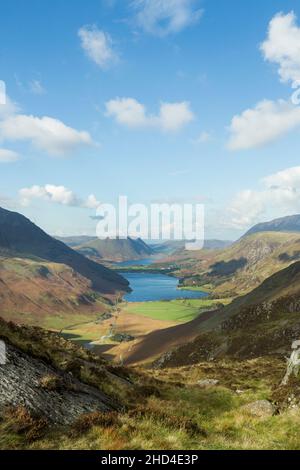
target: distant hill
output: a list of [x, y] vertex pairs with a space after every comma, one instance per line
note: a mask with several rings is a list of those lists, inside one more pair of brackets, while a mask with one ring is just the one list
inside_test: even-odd
[[2, 256], [11, 257], [15, 257], [32, 258], [57, 263], [64, 264], [70, 267], [78, 273], [91, 281], [91, 288], [96, 290], [106, 296], [114, 296], [120, 291], [125, 291], [129, 290], [128, 281], [118, 274], [103, 266], [88, 259], [64, 244], [48, 235], [42, 230], [21, 214], [0, 208], [0, 252]]
[[133, 348], [128, 359], [128, 363], [146, 362], [161, 355], [154, 365], [161, 367], [175, 367], [228, 357], [236, 359], [252, 359], [265, 356], [278, 356], [282, 358], [289, 356], [292, 342], [300, 339], [300, 262], [296, 262], [284, 269], [277, 272], [268, 278], [250, 293], [236, 299], [229, 305], [219, 309], [202, 313], [195, 319], [188, 323], [150, 333], [137, 347]]
[[139, 238], [135, 240], [129, 237], [125, 239], [117, 238], [119, 239], [98, 239], [98, 238], [87, 241], [85, 243], [74, 246], [75, 249], [80, 253], [92, 259], [97, 260], [115, 261], [116, 262], [121, 261], [136, 260], [146, 258], [151, 256], [155, 253], [152, 248]]
[[97, 320], [110, 309], [105, 300], [102, 293], [93, 290], [91, 281], [68, 266], [63, 264], [17, 257], [0, 257], [0, 316], [6, 320], [58, 330], [71, 324]]
[[278, 232], [300, 232], [300, 215], [299, 214], [295, 215], [279, 218], [275, 219], [271, 221], [260, 223], [254, 226], [249, 230], [248, 230], [244, 236], [247, 236], [254, 233], [263, 232], [269, 232], [273, 231]]
[[296, 232], [258, 232], [243, 237], [238, 241], [223, 249], [215, 250], [202, 250], [191, 253], [186, 251], [177, 252], [167, 260], [165, 264], [174, 264], [178, 266], [177, 274], [182, 278], [185, 285], [207, 285], [215, 295], [232, 297], [250, 292], [268, 277], [296, 261], [300, 260], [300, 234]]
[[[183, 251], [185, 248], [186, 240], [171, 240], [160, 243], [156, 243], [150, 246], [154, 249], [155, 253], [167, 256], [175, 253], [179, 251]], [[204, 241], [204, 245], [203, 249], [209, 250], [220, 249], [226, 248], [226, 247], [231, 245], [232, 243], [231, 241], [225, 240], [212, 239], [208, 239]]]
[[86, 236], [82, 235], [84, 236], [75, 236], [61, 237], [55, 236], [53, 237], [62, 242], [68, 246], [72, 248], [74, 248], [78, 246], [92, 241], [96, 239], [96, 237], [90, 236]]

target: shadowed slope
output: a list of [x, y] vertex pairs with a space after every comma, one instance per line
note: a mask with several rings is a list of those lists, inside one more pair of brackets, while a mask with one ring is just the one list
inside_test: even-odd
[[21, 256], [26, 258], [35, 257], [52, 262], [66, 264], [83, 276], [92, 281], [92, 288], [104, 294], [109, 294], [113, 295], [120, 291], [124, 291], [128, 290], [128, 281], [116, 273], [86, 258], [59, 241], [48, 235], [23, 215], [0, 208], [0, 252], [9, 256], [12, 254]]

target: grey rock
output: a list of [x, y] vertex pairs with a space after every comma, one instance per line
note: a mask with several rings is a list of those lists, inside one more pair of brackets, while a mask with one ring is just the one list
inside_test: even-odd
[[[22, 406], [33, 412], [46, 418], [49, 423], [63, 425], [72, 423], [80, 414], [96, 411], [108, 411], [114, 408], [114, 404], [112, 400], [99, 390], [95, 388], [82, 383], [70, 374], [62, 373], [51, 366], [38, 359], [34, 358], [8, 344], [6, 345], [7, 359], [6, 364], [0, 366], [0, 412], [7, 406]], [[56, 389], [45, 388], [41, 385], [42, 379], [48, 376], [58, 376], [62, 385]]]
[[262, 418], [264, 418], [272, 416], [275, 414], [275, 408], [272, 403], [267, 400], [260, 400], [247, 404], [242, 407], [243, 410], [255, 417]]
[[197, 382], [197, 383], [200, 387], [201, 388], [210, 388], [215, 386], [219, 384], [219, 380], [215, 379], [205, 379]]

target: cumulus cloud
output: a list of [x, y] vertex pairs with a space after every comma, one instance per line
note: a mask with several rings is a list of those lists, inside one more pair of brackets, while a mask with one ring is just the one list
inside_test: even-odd
[[245, 229], [261, 220], [262, 216], [270, 212], [276, 216], [291, 214], [300, 211], [300, 166], [286, 169], [263, 178], [261, 182], [262, 186], [261, 190], [247, 190], [239, 192], [232, 201], [225, 215], [229, 221], [227, 225], [237, 229]]
[[118, 55], [113, 48], [113, 42], [109, 34], [99, 29], [95, 26], [86, 26], [79, 29], [78, 34], [81, 41], [81, 47], [85, 52], [88, 57], [100, 67], [104, 69], [118, 60]]
[[241, 114], [233, 117], [229, 130], [231, 135], [228, 145], [229, 149], [234, 150], [238, 150], [254, 148], [262, 146], [284, 135], [295, 128], [300, 126], [300, 108], [295, 106], [284, 100], [273, 101], [267, 100], [263, 100], [253, 108], [248, 109]]
[[33, 146], [50, 154], [55, 155], [61, 155], [72, 151], [83, 145], [92, 145], [92, 140], [90, 134], [85, 131], [78, 131], [66, 125], [60, 120], [45, 116], [41, 118], [29, 115], [19, 114], [11, 114], [2, 119], [0, 115], [0, 138], [9, 141], [29, 141]]
[[269, 24], [267, 39], [261, 44], [261, 50], [264, 56], [265, 60], [277, 64], [279, 68], [278, 72], [282, 81], [287, 82], [300, 80], [300, 27], [297, 26], [297, 18], [294, 12], [291, 12], [287, 14], [279, 13], [273, 17]]
[[177, 131], [194, 119], [194, 116], [190, 108], [190, 104], [187, 102], [171, 103], [161, 103], [159, 113], [156, 115], [152, 115], [147, 113], [145, 106], [133, 98], [117, 98], [106, 103], [106, 109], [107, 115], [115, 118], [118, 123], [133, 128], [146, 127], [150, 127], [162, 129], [164, 131]]
[[39, 199], [50, 202], [60, 204], [66, 206], [77, 207], [90, 208], [96, 209], [100, 204], [94, 195], [89, 195], [87, 200], [83, 200], [76, 195], [73, 191], [63, 186], [57, 186], [48, 184], [44, 186], [35, 185], [31, 187], [23, 188], [19, 191], [20, 201], [23, 206], [27, 206], [30, 205], [31, 201], [35, 199]]
[[[229, 129], [231, 134], [228, 145], [229, 149], [234, 150], [241, 150], [259, 147], [273, 141], [300, 126], [300, 108], [284, 100], [273, 101], [267, 100], [261, 100], [254, 108], [250, 108], [246, 110], [239, 115], [234, 116]], [[297, 18], [293, 11], [287, 14], [280, 13], [274, 16], [269, 24], [267, 37], [260, 47], [265, 60], [277, 64], [279, 68], [278, 71], [281, 81], [292, 84], [295, 89], [300, 85], [300, 27], [297, 26]], [[297, 92], [296, 100], [299, 98], [299, 93]]]
[[92, 195], [89, 195], [87, 199], [82, 205], [83, 207], [91, 209], [97, 209], [99, 207], [100, 203], [96, 198], [95, 195], [91, 194]]
[[203, 14], [203, 10], [198, 8], [199, 4], [199, 0], [133, 0], [131, 4], [135, 11], [135, 17], [137, 25], [145, 31], [145, 32], [161, 36], [164, 36], [173, 33], [177, 33], [189, 26], [197, 22]]
[[13, 151], [6, 149], [0, 148], [0, 163], [8, 163], [17, 161], [19, 158], [19, 154]]

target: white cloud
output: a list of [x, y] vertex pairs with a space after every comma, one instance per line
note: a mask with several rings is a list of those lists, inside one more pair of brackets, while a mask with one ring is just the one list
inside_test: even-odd
[[31, 93], [38, 95], [42, 95], [46, 93], [46, 91], [45, 89], [39, 80], [32, 80], [29, 84], [29, 86]]
[[106, 103], [106, 109], [107, 115], [115, 118], [118, 123], [132, 128], [145, 127], [150, 127], [159, 128], [165, 131], [177, 131], [194, 119], [194, 116], [190, 108], [190, 104], [187, 102], [173, 103], [161, 103], [158, 115], [151, 115], [147, 114], [145, 106], [132, 98], [117, 98]]
[[199, 0], [133, 0], [132, 5], [136, 12], [136, 24], [148, 33], [164, 36], [173, 33], [177, 33], [198, 21], [204, 11], [198, 8]]
[[110, 35], [100, 30], [95, 26], [86, 26], [79, 29], [78, 34], [80, 38], [81, 42], [81, 46], [89, 58], [94, 62], [100, 67], [104, 69], [118, 60], [118, 56], [113, 47], [113, 42]]
[[0, 104], [0, 120], [10, 116], [18, 112], [19, 112], [19, 108], [17, 104], [11, 100], [9, 96], [7, 94], [5, 97], [5, 104]]
[[83, 203], [83, 207], [85, 207], [91, 209], [97, 209], [99, 207], [100, 203], [101, 202], [96, 199], [95, 195], [92, 194], [88, 196], [87, 200]]
[[228, 221], [227, 225], [239, 229], [243, 229], [247, 228], [261, 220], [262, 216], [269, 213], [276, 217], [292, 214], [300, 211], [300, 167], [292, 167], [268, 176], [262, 179], [262, 189], [258, 190], [247, 190], [239, 192], [234, 198], [224, 216]]
[[191, 110], [188, 102], [182, 102], [178, 103], [162, 103], [160, 108], [160, 112], [158, 118], [158, 126], [167, 131], [176, 131], [193, 120], [194, 116]]
[[53, 155], [61, 155], [74, 150], [83, 145], [92, 145], [92, 140], [88, 132], [82, 131], [78, 131], [64, 124], [60, 120], [45, 116], [41, 118], [33, 116], [20, 114], [13, 114], [0, 121], [0, 138], [4, 140], [13, 141], [29, 141], [37, 148]]
[[265, 186], [269, 189], [277, 189], [279, 188], [292, 191], [300, 189], [300, 167], [293, 167], [278, 172], [263, 178], [263, 182]]
[[232, 201], [230, 206], [224, 215], [225, 225], [232, 228], [239, 229], [244, 229], [249, 227], [258, 221], [259, 218], [263, 213], [265, 209], [265, 193], [260, 193], [250, 190], [245, 190], [239, 192]]
[[108, 101], [106, 104], [107, 115], [115, 117], [116, 121], [120, 124], [126, 125], [130, 127], [136, 127], [143, 126], [147, 125], [147, 120], [145, 107], [136, 100], [132, 98], [118, 98]]
[[13, 151], [6, 149], [0, 148], [0, 163], [8, 163], [17, 161], [19, 158], [19, 154]]
[[254, 148], [262, 146], [284, 135], [300, 125], [300, 108], [295, 106], [284, 100], [273, 101], [263, 100], [257, 104], [254, 108], [248, 109], [241, 114], [233, 117], [229, 130], [231, 135], [228, 146], [231, 150], [237, 150]]
[[[253, 108], [247, 109], [239, 115], [234, 116], [229, 129], [231, 134], [228, 145], [229, 149], [234, 150], [239, 150], [259, 147], [273, 141], [300, 126], [300, 108], [284, 100], [273, 101], [267, 100], [262, 100]], [[297, 18], [293, 11], [287, 14], [280, 13], [274, 16], [269, 24], [267, 39], [261, 44], [260, 48], [266, 61], [274, 63], [279, 66], [278, 74], [283, 82], [290, 82], [295, 89], [300, 84], [300, 27], [297, 26]]]
[[268, 35], [266, 40], [261, 45], [261, 49], [266, 60], [279, 65], [279, 69], [278, 72], [282, 81], [285, 82], [300, 80], [300, 27], [297, 26], [297, 18], [293, 11], [287, 14], [279, 13], [273, 17], [269, 24]]
[[23, 188], [19, 191], [20, 201], [23, 206], [28, 206], [33, 199], [39, 199], [44, 200], [50, 202], [73, 207], [80, 207], [94, 209], [98, 207], [100, 203], [94, 195], [89, 195], [86, 201], [80, 198], [72, 191], [63, 186], [57, 186], [48, 184], [44, 186], [35, 185], [31, 187], [27, 188]]

